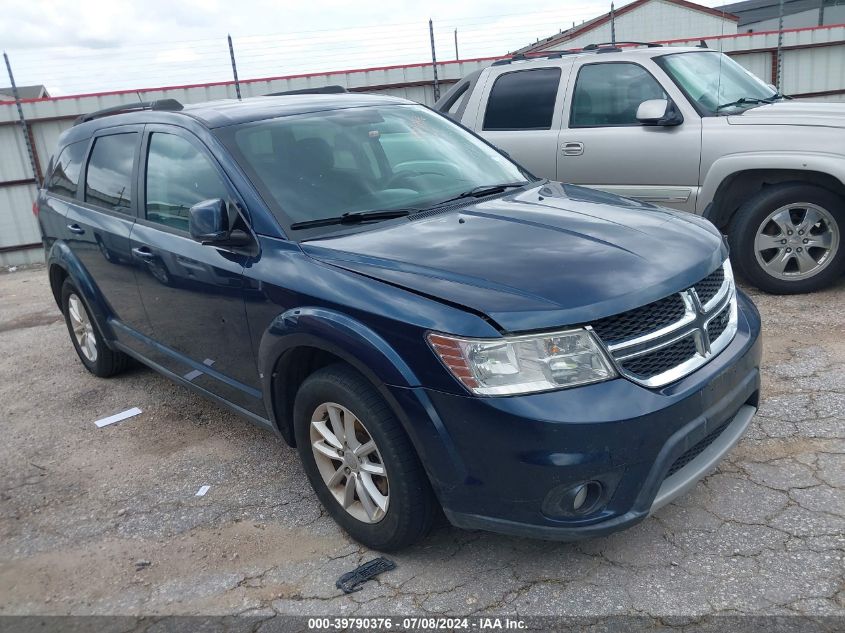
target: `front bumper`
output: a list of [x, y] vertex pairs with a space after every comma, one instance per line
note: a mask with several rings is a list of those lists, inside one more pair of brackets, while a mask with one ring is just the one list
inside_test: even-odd
[[[427, 389], [391, 389], [449, 520], [458, 527], [559, 540], [572, 540], [601, 535], [633, 525], [695, 485], [738, 442], [755, 413], [759, 395], [761, 348], [759, 315], [750, 300], [740, 292], [738, 330], [729, 347], [696, 372], [660, 389], [648, 389], [622, 379], [565, 390], [507, 398], [481, 398], [455, 395]], [[584, 515], [566, 511], [559, 503], [562, 491], [584, 481], [600, 481], [603, 492], [601, 503]]]

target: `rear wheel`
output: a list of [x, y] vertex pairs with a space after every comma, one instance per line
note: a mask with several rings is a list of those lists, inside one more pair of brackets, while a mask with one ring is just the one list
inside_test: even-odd
[[124, 370], [128, 363], [128, 357], [123, 353], [112, 350], [106, 346], [99, 329], [79, 292], [70, 280], [66, 279], [62, 287], [62, 307], [71, 340], [82, 363], [90, 372], [99, 377], [109, 377]]
[[430, 530], [436, 511], [436, 501], [423, 468], [406, 434], [381, 396], [365, 378], [347, 366], [333, 365], [317, 371], [306, 379], [297, 393], [294, 410], [296, 442], [305, 471], [319, 499], [338, 524], [360, 543], [377, 550], [394, 550], [408, 546], [423, 537]]
[[729, 235], [732, 259], [742, 274], [762, 290], [777, 294], [787, 294], [811, 292], [829, 285], [845, 271], [845, 249], [842, 238], [845, 227], [845, 201], [831, 192], [816, 186], [796, 184], [784, 184], [766, 188], [749, 200], [738, 210]]

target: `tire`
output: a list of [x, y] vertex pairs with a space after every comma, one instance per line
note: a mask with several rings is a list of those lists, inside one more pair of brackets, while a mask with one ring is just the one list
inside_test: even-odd
[[[306, 379], [297, 393], [294, 406], [294, 428], [297, 446], [304, 469], [320, 501], [335, 520], [351, 537], [369, 548], [384, 551], [396, 550], [409, 546], [424, 537], [431, 528], [438, 506], [426, 474], [408, 437], [384, 400], [368, 380], [346, 365], [338, 364], [320, 369]], [[326, 420], [325, 429], [340, 443], [347, 454], [343, 461], [339, 455], [329, 458], [314, 449], [314, 444], [319, 442], [324, 449], [334, 446], [327, 441], [324, 433], [312, 425], [312, 419]], [[370, 439], [374, 442], [376, 449], [359, 458], [347, 455], [357, 442], [360, 450]], [[356, 485], [362, 487], [375, 513], [370, 517]], [[345, 508], [341, 499], [349, 489], [354, 490], [349, 508]], [[353, 438], [346, 437], [345, 423], [350, 423], [354, 429]], [[333, 472], [339, 479], [331, 489], [329, 475]], [[378, 469], [381, 464], [384, 477], [367, 473]], [[338, 420], [340, 416], [339, 433], [333, 433]], [[326, 405], [337, 407], [331, 415]], [[377, 494], [367, 493], [375, 485]], [[386, 507], [377, 504], [378, 496]]]
[[[734, 217], [729, 230], [729, 241], [732, 261], [743, 276], [759, 288], [772, 294], [787, 294], [808, 293], [830, 285], [845, 271], [845, 200], [826, 189], [801, 183], [786, 183], [765, 188], [742, 205]], [[814, 224], [809, 224], [814, 218], [821, 218]]]
[[[121, 352], [112, 350], [106, 345], [99, 326], [94, 319], [87, 305], [79, 292], [70, 279], [66, 279], [62, 285], [61, 304], [71, 341], [81, 362], [90, 373], [102, 378], [107, 378], [123, 371], [128, 365], [129, 357]], [[79, 337], [76, 332], [83, 332]]]

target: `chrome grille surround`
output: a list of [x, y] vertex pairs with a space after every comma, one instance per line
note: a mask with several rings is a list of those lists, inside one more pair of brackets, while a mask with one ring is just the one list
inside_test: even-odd
[[[602, 340], [619, 374], [638, 384], [651, 388], [660, 387], [680, 379], [702, 366], [727, 347], [736, 334], [738, 317], [735, 286], [730, 263], [727, 259], [722, 267], [691, 288], [678, 293], [684, 305], [684, 312], [681, 318], [656, 330], [619, 340]], [[703, 304], [695, 287], [700, 284], [710, 290], [702, 293], [709, 299]], [[716, 292], [712, 292], [713, 278], [723, 277], [721, 285]], [[645, 373], [638, 373], [634, 369], [652, 368]], [[711, 341], [710, 334], [717, 336]]]

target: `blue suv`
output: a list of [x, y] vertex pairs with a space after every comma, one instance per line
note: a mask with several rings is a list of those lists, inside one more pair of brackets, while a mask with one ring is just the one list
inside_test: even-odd
[[88, 114], [63, 134], [36, 206], [46, 251], [51, 286], [82, 364], [98, 377], [120, 372], [132, 358], [217, 401], [295, 445], [319, 500], [343, 528], [368, 547], [385, 550], [405, 547], [425, 535], [441, 508], [454, 526], [562, 540], [605, 534], [634, 524], [694, 485], [740, 439], [756, 410], [760, 385], [760, 317], [750, 300], [736, 288], [721, 233], [701, 218], [575, 186], [536, 179], [482, 139], [434, 111], [402, 99], [352, 94], [303, 94], [183, 106], [172, 99]]

